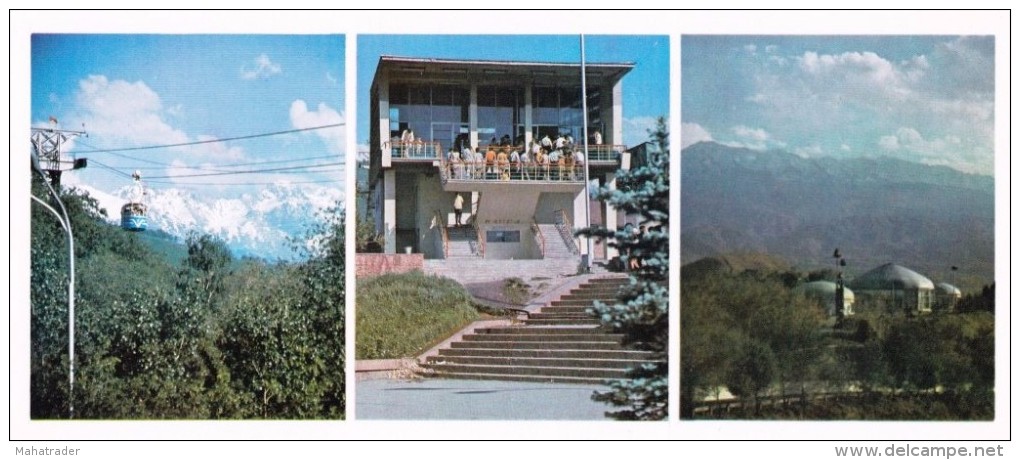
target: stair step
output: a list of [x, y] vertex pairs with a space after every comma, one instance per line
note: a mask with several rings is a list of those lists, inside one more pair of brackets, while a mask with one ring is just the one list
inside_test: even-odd
[[591, 306], [548, 306], [540, 309], [539, 312], [542, 313], [586, 313]]
[[430, 356], [427, 361], [430, 365], [475, 365], [498, 366], [534, 367], [573, 368], [582, 368], [616, 370], [627, 370], [650, 361], [619, 359], [590, 359], [568, 358], [547, 358], [543, 357], [537, 358], [489, 356], [443, 356]]
[[428, 367], [435, 372], [471, 373], [514, 375], [574, 377], [608, 379], [617, 379], [626, 377], [627, 369], [608, 369], [584, 367], [524, 366], [452, 364], [433, 364]]
[[593, 316], [583, 312], [549, 312], [541, 311], [537, 313], [531, 313], [528, 318], [528, 321], [540, 319], [577, 319], [584, 320], [593, 319]]
[[653, 353], [645, 351], [621, 350], [532, 350], [498, 349], [481, 348], [473, 349], [469, 348], [461, 349], [451, 349], [439, 349], [439, 355], [453, 357], [471, 356], [527, 358], [562, 358], [585, 359], [618, 359], [647, 361], [652, 358]]
[[[520, 333], [518, 334], [467, 334], [463, 336], [463, 341], [486, 342], [542, 342], [550, 339], [549, 334], [534, 334]], [[614, 343], [623, 338], [623, 334], [601, 334], [592, 333], [588, 334], [579, 334], [559, 335], [555, 337], [555, 342], [603, 342]]]
[[580, 335], [601, 333], [602, 332], [607, 332], [599, 328], [585, 327], [578, 327], [574, 328], [568, 327], [542, 327], [520, 326], [512, 327], [497, 327], [476, 329], [473, 333], [478, 334], [547, 334], [551, 336], [562, 335]]
[[606, 351], [623, 350], [623, 347], [618, 342], [612, 341], [551, 341], [517, 342], [507, 341], [495, 342], [473, 341], [462, 341], [450, 343], [452, 349], [505, 349], [528, 350], [599, 350]]
[[578, 377], [521, 375], [476, 373], [440, 371], [432, 373], [422, 374], [424, 376], [434, 378], [461, 379], [470, 380], [487, 380], [510, 381], [555, 383], [592, 384], [604, 384], [607, 379]]
[[530, 319], [526, 320], [528, 325], [597, 325], [601, 323], [597, 320], [589, 317], [589, 319], [577, 319], [573, 318], [559, 319]]

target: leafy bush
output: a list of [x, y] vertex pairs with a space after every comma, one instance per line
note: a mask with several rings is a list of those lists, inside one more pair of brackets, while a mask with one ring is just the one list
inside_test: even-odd
[[387, 274], [358, 283], [356, 306], [356, 359], [386, 359], [412, 357], [424, 351], [429, 347], [478, 318], [478, 314], [472, 304], [472, 298], [461, 285], [447, 278], [423, 275], [420, 271], [403, 274]]

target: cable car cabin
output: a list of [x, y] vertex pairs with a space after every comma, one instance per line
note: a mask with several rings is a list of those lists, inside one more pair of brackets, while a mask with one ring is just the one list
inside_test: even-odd
[[126, 203], [121, 210], [121, 227], [126, 230], [131, 231], [142, 231], [146, 230], [148, 225], [146, 213], [146, 206], [141, 203]]

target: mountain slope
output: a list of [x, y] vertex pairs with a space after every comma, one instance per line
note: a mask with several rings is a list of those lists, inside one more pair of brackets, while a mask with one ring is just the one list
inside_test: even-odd
[[681, 244], [684, 263], [704, 257], [741, 251], [765, 252], [781, 256], [805, 269], [831, 267], [833, 249], [839, 247], [850, 265], [846, 270], [852, 276], [889, 261], [905, 264], [939, 280], [951, 280], [950, 266], [960, 266], [958, 283], [990, 283], [994, 275], [994, 185], [991, 177], [965, 174], [948, 168], [917, 164], [890, 158], [829, 159], [800, 157], [781, 151], [760, 152], [701, 142], [682, 151], [681, 182]]

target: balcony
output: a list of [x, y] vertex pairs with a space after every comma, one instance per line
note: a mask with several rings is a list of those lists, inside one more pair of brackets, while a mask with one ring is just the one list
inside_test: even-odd
[[530, 186], [546, 191], [576, 192], [584, 187], [584, 164], [565, 165], [551, 164], [544, 165], [532, 163], [526, 164], [474, 162], [450, 162], [442, 159], [439, 164], [439, 170], [444, 190], [451, 191], [505, 190], [506, 187]]
[[392, 160], [411, 161], [433, 161], [443, 157], [442, 148], [438, 142], [415, 141], [411, 142], [395, 141], [391, 141], [384, 144], [384, 149], [390, 150]]

